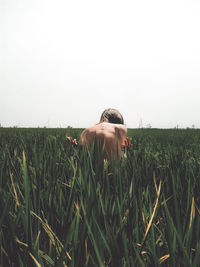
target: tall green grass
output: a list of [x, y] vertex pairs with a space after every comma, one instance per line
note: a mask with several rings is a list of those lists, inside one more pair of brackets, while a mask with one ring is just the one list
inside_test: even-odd
[[102, 170], [102, 166], [94, 160], [94, 147], [88, 153], [83, 150], [81, 146], [75, 147], [65, 141], [66, 134], [78, 139], [82, 129], [0, 129], [0, 266], [7, 266], [153, 266], [200, 266], [200, 130], [128, 130], [128, 135], [133, 138], [133, 146], [128, 150], [127, 154], [116, 167], [113, 162]]

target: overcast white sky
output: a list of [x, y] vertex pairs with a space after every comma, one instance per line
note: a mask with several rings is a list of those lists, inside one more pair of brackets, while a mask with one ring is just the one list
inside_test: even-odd
[[97, 0], [0, 0], [0, 122], [2, 126], [36, 127], [38, 126], [63, 127], [70, 125], [74, 127], [87, 127], [97, 123], [103, 110], [110, 107], [118, 109], [124, 117], [127, 127], [131, 128], [138, 127], [141, 118], [144, 126], [150, 123], [152, 127], [168, 128], [176, 126], [185, 127], [194, 125], [200, 128], [200, 5], [199, 0], [143, 0], [137, 1]]

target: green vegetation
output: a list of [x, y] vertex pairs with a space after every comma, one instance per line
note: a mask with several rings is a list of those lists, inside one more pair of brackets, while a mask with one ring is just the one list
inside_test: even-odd
[[133, 145], [122, 160], [117, 168], [112, 164], [111, 169], [102, 170], [95, 165], [92, 149], [87, 155], [80, 145], [76, 147], [66, 141], [66, 135], [79, 139], [81, 129], [8, 129], [0, 128], [0, 266], [7, 266], [144, 266], [200, 266], [200, 130], [128, 130], [128, 136], [133, 138]]

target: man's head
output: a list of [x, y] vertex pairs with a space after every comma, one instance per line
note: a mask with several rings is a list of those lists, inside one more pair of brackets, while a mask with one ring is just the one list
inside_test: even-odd
[[124, 124], [124, 120], [122, 116], [118, 110], [109, 108], [109, 109], [104, 110], [104, 111], [101, 116], [100, 121], [101, 122], [103, 122], [106, 118], [108, 121], [108, 122], [116, 124]]

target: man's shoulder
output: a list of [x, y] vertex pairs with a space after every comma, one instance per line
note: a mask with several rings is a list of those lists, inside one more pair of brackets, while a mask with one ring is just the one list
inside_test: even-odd
[[106, 134], [110, 132], [114, 132], [118, 131], [123, 134], [125, 134], [127, 133], [127, 129], [126, 129], [125, 125], [120, 124], [106, 123], [102, 122], [104, 123], [100, 123], [85, 129], [82, 134], [86, 135], [97, 134]]
[[94, 133], [96, 129], [96, 127], [95, 126], [92, 126], [87, 128], [82, 132], [82, 136], [83, 134], [87, 134]]
[[121, 131], [122, 131], [126, 132], [127, 130], [126, 126], [122, 124], [115, 124], [115, 127]]
[[92, 126], [86, 129], [86, 131], [90, 132], [91, 133], [95, 132], [97, 128], [97, 126], [95, 125], [93, 126]]
[[82, 132], [80, 137], [81, 139], [82, 145], [90, 144], [92, 142], [95, 131], [94, 126], [87, 128]]

